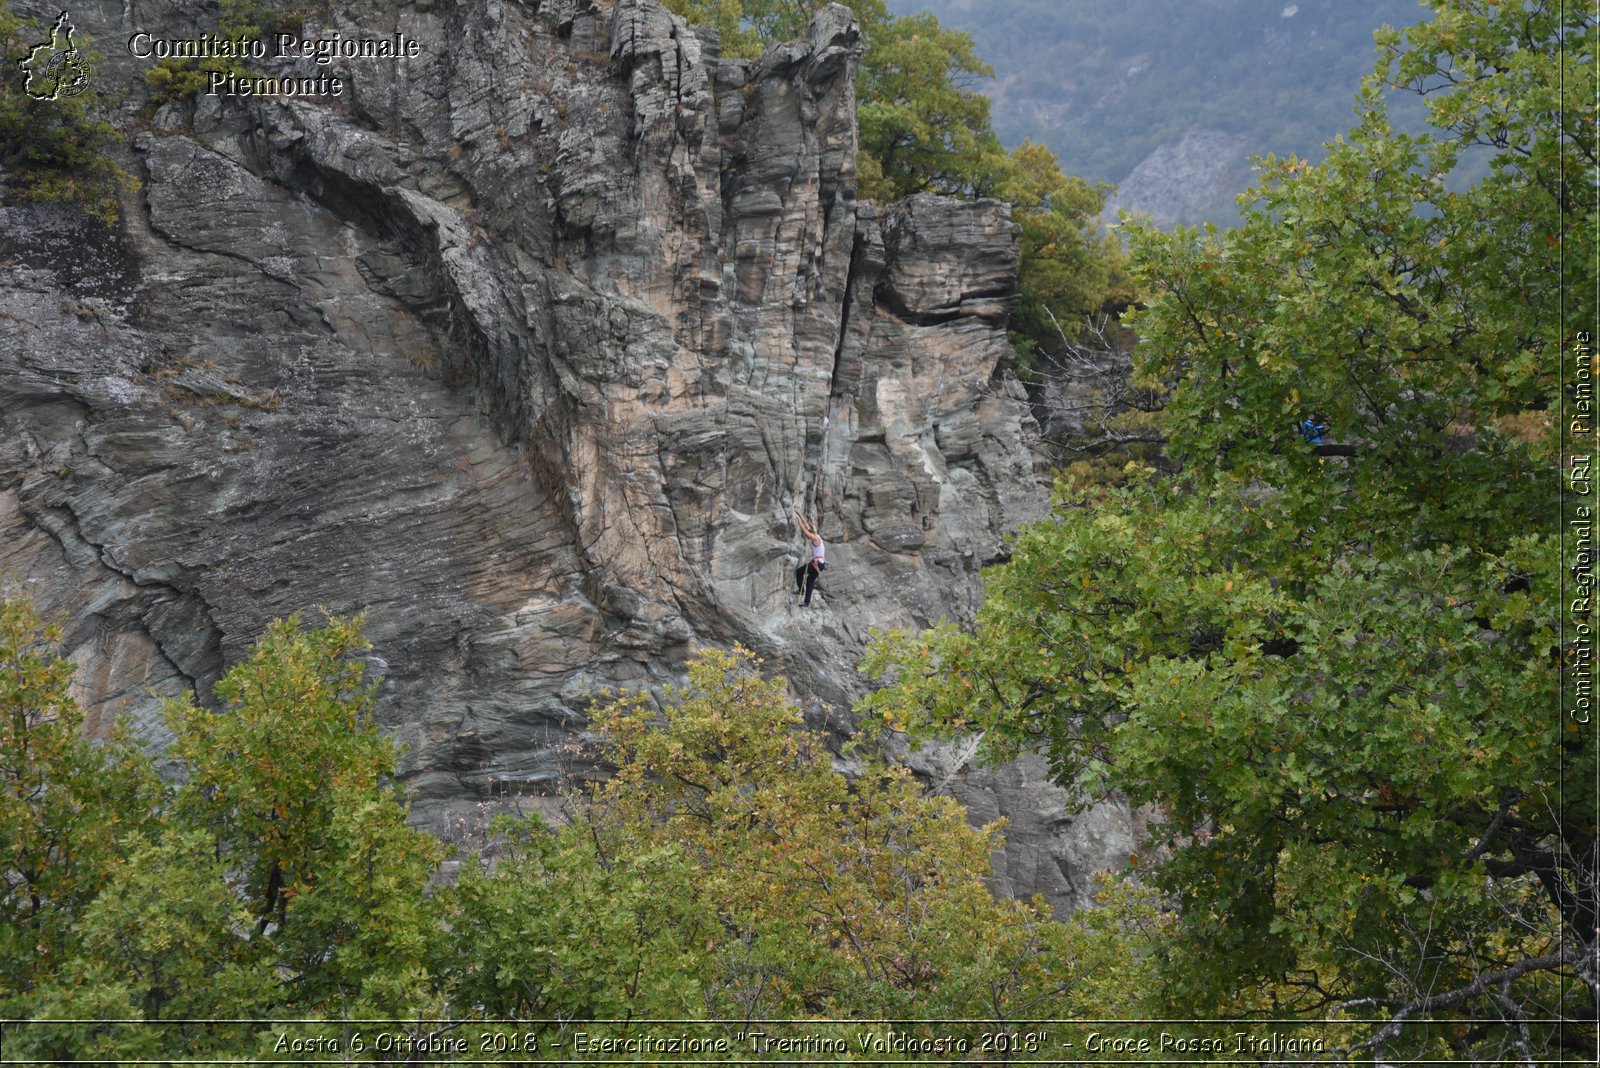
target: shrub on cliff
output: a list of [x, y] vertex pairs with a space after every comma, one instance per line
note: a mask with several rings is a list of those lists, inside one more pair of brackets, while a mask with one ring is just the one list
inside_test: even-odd
[[[327, 15], [327, 0], [322, 0], [286, 7], [275, 0], [220, 0], [217, 35], [228, 40], [267, 40], [278, 34], [298, 34], [307, 18]], [[145, 75], [153, 100], [159, 103], [189, 99], [198, 96], [207, 89], [213, 72], [244, 79], [251, 77], [251, 71], [240, 58], [228, 56], [212, 56], [200, 58], [162, 58], [149, 67]]]
[[[109, 155], [106, 149], [118, 136], [112, 125], [92, 114], [93, 92], [38, 100], [24, 91], [24, 82], [17, 74], [19, 67], [41, 43], [50, 41], [51, 28], [10, 13], [4, 0], [0, 0], [0, 67], [6, 74], [0, 81], [0, 192], [22, 200], [75, 205], [109, 225], [117, 221], [120, 190], [133, 186], [136, 180]], [[81, 52], [87, 43], [74, 40]]]

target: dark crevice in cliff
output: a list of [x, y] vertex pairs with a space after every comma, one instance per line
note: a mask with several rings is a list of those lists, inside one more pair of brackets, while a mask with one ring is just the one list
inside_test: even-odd
[[322, 166], [306, 151], [287, 153], [267, 146], [255, 145], [256, 153], [269, 153], [270, 159], [258, 155], [251, 170], [259, 176], [278, 171], [285, 187], [363, 233], [381, 242], [395, 239], [402, 231], [388, 208], [388, 200], [382, 188], [374, 183], [359, 181], [344, 173]]
[[853, 393], [859, 379], [859, 366], [845, 367], [845, 350], [848, 343], [852, 312], [859, 293], [866, 240], [858, 229], [853, 238], [843, 294], [838, 333], [830, 375], [829, 398], [835, 400]]

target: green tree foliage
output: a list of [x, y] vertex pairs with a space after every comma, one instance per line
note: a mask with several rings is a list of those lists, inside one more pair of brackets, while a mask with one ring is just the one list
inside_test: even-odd
[[860, 172], [863, 193], [889, 202], [919, 192], [976, 195], [992, 193], [1007, 157], [989, 123], [989, 101], [971, 86], [975, 78], [993, 73], [974, 53], [969, 35], [946, 30], [929, 14], [875, 20], [871, 31], [864, 31], [865, 45], [859, 82]]
[[374, 693], [357, 653], [367, 648], [358, 619], [331, 620], [324, 628], [304, 632], [295, 618], [272, 624], [245, 661], [230, 671], [215, 689], [224, 706], [215, 713], [181, 702], [167, 711], [176, 736], [171, 751], [188, 769], [188, 780], [174, 798], [175, 811], [186, 824], [206, 830], [232, 871], [237, 872], [256, 936], [270, 935], [275, 967], [298, 977], [297, 1003], [324, 1013], [359, 1002], [375, 1015], [405, 1011], [425, 1000], [427, 940], [419, 930], [428, 917], [420, 892], [442, 855], [437, 841], [405, 826], [405, 809], [392, 782], [398, 753], [370, 716]]
[[[1524, 333], [1499, 339], [1504, 352], [1526, 362], [1527, 336], [1546, 333], [1558, 321], [1564, 330], [1592, 329], [1596, 321], [1596, 253], [1597, 81], [1594, 6], [1533, 2], [1525, 10], [1501, 0], [1439, 5], [1435, 21], [1403, 36], [1389, 29], [1377, 34], [1382, 56], [1379, 80], [1423, 96], [1448, 162], [1450, 149], [1491, 153], [1490, 173], [1468, 199], [1434, 195], [1429, 204], [1459, 207], [1454, 227], [1443, 233], [1454, 255], [1441, 268], [1458, 271], [1478, 263], [1485, 282], [1473, 296], [1490, 302], [1481, 313], [1484, 320], [1518, 325]], [[1565, 273], [1548, 270], [1557, 260]]]
[[781, 681], [762, 681], [748, 654], [707, 653], [691, 667], [689, 690], [673, 695], [661, 713], [640, 697], [608, 705], [593, 721], [616, 772], [577, 803], [570, 823], [554, 831], [533, 820], [503, 827], [502, 859], [462, 878], [454, 898], [461, 1000], [492, 1014], [743, 1019], [813, 1017], [954, 1018], [1017, 1022], [1110, 1008], [1143, 978], [1135, 955], [1144, 927], [1158, 923], [1150, 900], [1122, 892], [1113, 908], [1070, 923], [1056, 922], [1040, 902], [997, 901], [983, 882], [998, 828], [972, 829], [952, 799], [926, 796], [904, 770], [868, 763], [853, 781], [836, 772], [822, 737], [806, 730]]
[[[359, 621], [334, 619], [321, 629], [303, 630], [295, 619], [273, 624], [245, 661], [229, 671], [215, 689], [224, 706], [214, 713], [180, 701], [166, 709], [184, 782], [160, 788], [142, 757], [120, 737], [95, 745], [82, 736], [83, 715], [67, 692], [71, 665], [37, 649], [38, 621], [24, 606], [0, 602], [0, 704], [5, 710], [3, 810], [5, 896], [4, 1012], [31, 1020], [245, 1020], [271, 1017], [416, 1019], [443, 1013], [443, 989], [430, 970], [444, 933], [428, 885], [443, 853], [438, 841], [405, 825], [406, 811], [393, 783], [396, 753], [371, 720], [372, 688], [364, 681]], [[235, 1057], [255, 1051], [263, 1025], [240, 1023], [192, 1027], [46, 1026], [42, 1023], [7, 1034], [8, 1053], [37, 1058]]]
[[[50, 100], [33, 99], [23, 91], [23, 80], [16, 76], [19, 64], [50, 34], [48, 26], [10, 13], [7, 4], [0, 0], [0, 65], [8, 73], [0, 82], [0, 191], [23, 200], [76, 205], [109, 225], [117, 222], [120, 191], [134, 187], [136, 180], [109, 155], [106, 148], [119, 136], [111, 125], [92, 114], [93, 93]], [[83, 52], [88, 44], [76, 34], [74, 43]]]
[[600, 855], [598, 841], [579, 830], [551, 831], [535, 820], [502, 826], [496, 863], [468, 871], [453, 890], [451, 975], [458, 1004], [491, 1017], [531, 1019], [699, 1019], [705, 1012], [702, 990], [710, 975], [708, 942], [716, 940], [696, 905], [692, 870], [679, 851], [671, 846], [617, 856]]
[[[25, 1005], [32, 1020], [242, 1020], [273, 1011], [284, 1003], [277, 984], [257, 953], [261, 946], [239, 936], [251, 918], [209, 836], [191, 829], [168, 828], [156, 834], [126, 838], [127, 852], [86, 909], [77, 928], [78, 949]], [[240, 1022], [205, 1028], [147, 1027], [109, 1024], [22, 1028], [8, 1038], [9, 1051], [18, 1055], [112, 1061], [225, 1055], [252, 1047], [251, 1025]]]
[[[1362, 95], [1362, 121], [1319, 165], [1267, 159], [1239, 230], [1223, 235], [1133, 230], [1132, 261], [1145, 289], [1140, 369], [1171, 388], [1163, 417], [1182, 476], [1065, 497], [1056, 520], [1020, 535], [1011, 562], [989, 575], [989, 598], [972, 633], [949, 628], [878, 644], [868, 666], [900, 681], [869, 701], [892, 727], [978, 726], [1003, 746], [1046, 745], [1062, 778], [1161, 806], [1170, 858], [1149, 876], [1182, 902], [1183, 935], [1164, 951], [1164, 995], [1184, 1011], [1266, 1010], [1502, 1021], [1416, 1030], [1379, 1026], [1363, 1041], [1386, 1050], [1519, 1057], [1594, 1046], [1597, 811], [1592, 790], [1562, 790], [1564, 768], [1594, 763], [1594, 737], [1559, 716], [1558, 670], [1571, 653], [1558, 633], [1558, 478], [1553, 414], [1562, 331], [1593, 323], [1587, 295], [1561, 303], [1562, 282], [1593, 287], [1593, 13], [1554, 3], [1502, 5], [1484, 1], [1442, 5], [1433, 23], [1385, 40], [1379, 73]], [[1389, 130], [1378, 87], [1384, 79], [1427, 88], [1439, 134], [1415, 139]], [[1469, 141], [1497, 151], [1487, 179], [1453, 194], [1445, 181]], [[1320, 446], [1297, 434], [1306, 417], [1331, 428]], [[1550, 260], [1562, 242], [1578, 264], [1563, 279]]]
[[177, 735], [171, 751], [190, 771], [177, 800], [185, 821], [208, 829], [227, 848], [231, 863], [241, 871], [259, 930], [284, 923], [291, 899], [308, 888], [337, 813], [337, 792], [352, 783], [374, 788], [393, 772], [395, 753], [370, 718], [371, 690], [363, 681], [363, 664], [353, 654], [365, 648], [358, 620], [337, 621], [307, 641], [295, 619], [272, 624], [246, 661], [233, 669], [215, 690], [224, 707], [213, 713], [186, 702], [169, 707], [168, 718]]
[[105, 745], [94, 746], [83, 736], [84, 714], [69, 692], [73, 665], [52, 651], [60, 632], [44, 625], [24, 602], [0, 598], [0, 1014], [11, 1015], [11, 1007], [53, 973], [76, 947], [76, 925], [120, 858], [120, 836], [138, 832], [147, 820], [154, 781], [147, 763], [119, 730]]
[[1110, 188], [1065, 175], [1051, 151], [1044, 146], [1025, 139], [1009, 156], [994, 194], [1012, 204], [1014, 221], [1020, 226], [1019, 302], [1009, 321], [1014, 341], [1024, 352], [1036, 346], [1058, 348], [1064, 338], [1075, 339], [1083, 316], [1098, 310], [1108, 302], [1127, 303], [1132, 294], [1124, 271], [1120, 244], [1112, 234], [1100, 234], [1098, 220]]

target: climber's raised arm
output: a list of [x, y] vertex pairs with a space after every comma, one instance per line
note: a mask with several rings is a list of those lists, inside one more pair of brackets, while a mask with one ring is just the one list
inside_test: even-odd
[[794, 514], [802, 534], [804, 536], [815, 544], [820, 544], [822, 540], [817, 532], [809, 523], [804, 515], [799, 509], [795, 509]]

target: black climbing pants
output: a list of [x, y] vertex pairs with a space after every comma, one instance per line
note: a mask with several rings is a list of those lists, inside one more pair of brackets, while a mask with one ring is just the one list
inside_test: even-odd
[[826, 563], [813, 561], [801, 565], [795, 569], [796, 593], [803, 593], [802, 605], [809, 605], [816, 582], [821, 570], [826, 568]]

